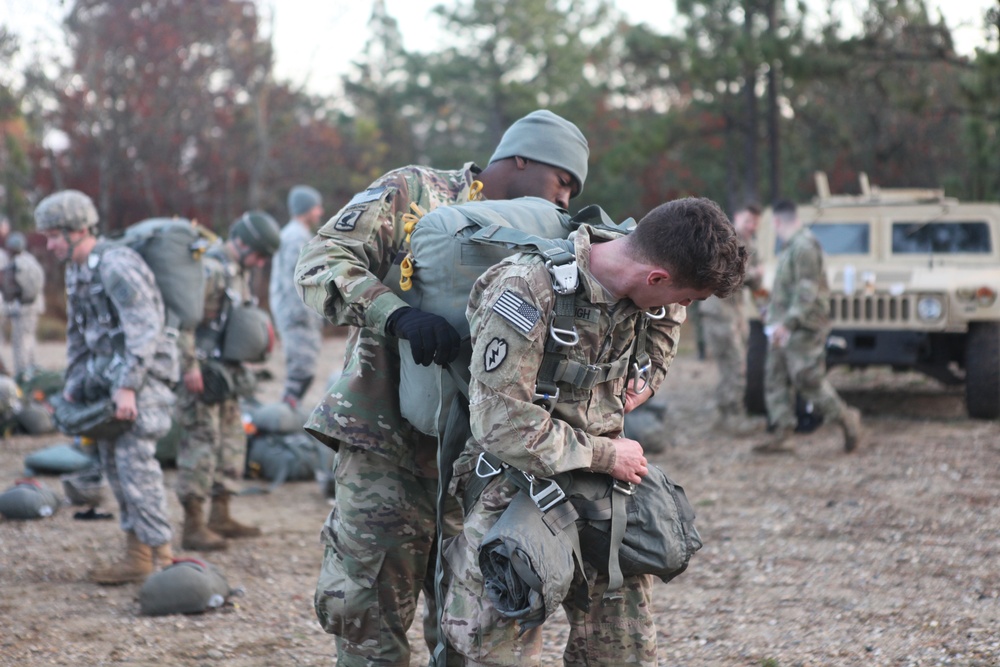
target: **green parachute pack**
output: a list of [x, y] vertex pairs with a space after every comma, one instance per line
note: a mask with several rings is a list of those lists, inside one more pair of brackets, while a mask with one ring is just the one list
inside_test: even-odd
[[142, 615], [155, 616], [174, 614], [196, 614], [222, 607], [230, 597], [240, 593], [230, 588], [225, 577], [217, 567], [199, 559], [188, 558], [174, 560], [173, 564], [147, 577], [139, 592], [140, 610]]
[[58, 495], [38, 480], [29, 478], [17, 480], [13, 486], [0, 495], [0, 514], [7, 519], [20, 520], [29, 520], [50, 517], [58, 510], [61, 502]]
[[[490, 267], [516, 252], [512, 249], [472, 242], [471, 236], [491, 226], [511, 227], [528, 235], [546, 238], [566, 238], [572, 230], [568, 213], [550, 202], [534, 196], [504, 201], [477, 201], [455, 206], [440, 207], [420, 217], [410, 235], [408, 256], [385, 281], [409, 305], [444, 317], [468, 342], [469, 328], [465, 313], [471, 291], [476, 280]], [[420, 366], [414, 362], [406, 340], [399, 340], [401, 371], [400, 393], [401, 413], [415, 428], [428, 435], [441, 435], [445, 417], [441, 408], [449, 406], [458, 389], [454, 379], [438, 365]], [[467, 368], [472, 346], [465, 344], [455, 368]]]
[[167, 326], [179, 329], [192, 329], [202, 320], [204, 308], [205, 276], [200, 259], [215, 239], [214, 233], [189, 220], [182, 218], [151, 218], [131, 225], [120, 235], [101, 242], [96, 251], [103, 252], [117, 245], [125, 245], [136, 251], [151, 269], [161, 293], [167, 313]]

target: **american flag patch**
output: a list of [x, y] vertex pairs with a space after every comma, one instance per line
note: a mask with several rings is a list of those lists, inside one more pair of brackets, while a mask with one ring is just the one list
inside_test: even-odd
[[528, 334], [540, 318], [539, 310], [514, 293], [507, 289], [499, 298], [491, 308], [518, 329], [524, 333]]

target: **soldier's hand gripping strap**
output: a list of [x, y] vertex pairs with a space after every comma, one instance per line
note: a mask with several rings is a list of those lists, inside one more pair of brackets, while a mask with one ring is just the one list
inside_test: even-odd
[[98, 401], [87, 403], [70, 402], [58, 395], [53, 395], [49, 400], [54, 409], [53, 418], [59, 431], [67, 435], [87, 437], [96, 440], [111, 440], [118, 437], [132, 426], [135, 422], [115, 419], [116, 408], [113, 400], [110, 396]]

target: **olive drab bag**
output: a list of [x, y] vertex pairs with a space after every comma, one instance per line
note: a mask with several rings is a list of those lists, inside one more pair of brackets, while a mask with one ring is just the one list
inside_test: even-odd
[[172, 614], [197, 614], [224, 606], [229, 598], [238, 592], [230, 588], [225, 577], [217, 567], [199, 559], [188, 558], [174, 560], [173, 564], [147, 577], [139, 593], [140, 609], [141, 615], [156, 616]]
[[126, 245], [136, 251], [151, 269], [162, 296], [167, 313], [167, 326], [178, 329], [194, 328], [202, 320], [204, 309], [205, 275], [202, 267], [201, 258], [215, 237], [214, 233], [185, 218], [152, 218], [131, 225], [120, 235], [102, 242], [97, 250], [115, 245]]
[[[440, 207], [418, 220], [409, 235], [409, 254], [385, 281], [403, 300], [413, 307], [442, 316], [467, 340], [470, 333], [465, 313], [473, 284], [487, 269], [517, 251], [506, 247], [471, 242], [470, 237], [483, 229], [493, 226], [511, 227], [530, 235], [545, 238], [566, 238], [572, 230], [569, 214], [552, 203], [534, 196], [500, 202], [478, 201], [455, 206]], [[444, 416], [441, 406], [449, 406], [456, 391], [453, 381], [440, 365], [420, 366], [413, 361], [407, 340], [399, 340], [401, 414], [416, 428], [429, 436], [442, 433]], [[471, 346], [465, 345], [463, 358], [471, 356]]]

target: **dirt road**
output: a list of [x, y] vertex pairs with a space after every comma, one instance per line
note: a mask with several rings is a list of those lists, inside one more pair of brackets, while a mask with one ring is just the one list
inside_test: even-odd
[[[1000, 423], [967, 420], [963, 414], [961, 393], [913, 375], [835, 370], [830, 376], [849, 402], [863, 409], [870, 443], [856, 454], [844, 456], [836, 432], [828, 428], [801, 439], [795, 456], [759, 457], [748, 452], [759, 436], [735, 438], [712, 431], [714, 367], [682, 353], [657, 399], [668, 404], [670, 448], [653, 458], [684, 485], [698, 512], [698, 525], [705, 544], [682, 577], [655, 588], [661, 665], [696, 666], [949, 665], [992, 667], [1000, 663]], [[330, 665], [335, 663], [331, 640], [316, 624], [311, 599], [321, 556], [317, 535], [329, 507], [312, 482], [288, 483], [270, 494], [240, 499], [239, 514], [263, 526], [264, 536], [209, 557], [245, 595], [231, 608], [200, 616], [145, 618], [138, 615], [137, 586], [106, 588], [89, 584], [84, 576], [93, 562], [118, 554], [123, 540], [115, 521], [76, 522], [69, 507], [47, 520], [0, 523], [0, 665]], [[25, 454], [65, 438], [16, 438], [0, 444], [0, 482], [5, 488], [19, 475]], [[559, 617], [546, 624], [547, 665], [561, 664], [559, 648], [565, 637], [564, 623]], [[338, 368], [342, 355], [342, 339], [328, 339], [318, 378]], [[45, 347], [51, 367], [59, 367], [61, 347]], [[173, 496], [169, 508], [178, 527], [183, 513]], [[263, 387], [263, 397], [274, 398], [280, 390], [275, 382]], [[426, 664], [425, 650], [415, 652], [413, 665]], [[414, 645], [422, 642], [417, 628], [411, 629]], [[42, 480], [58, 490], [57, 477]]]

